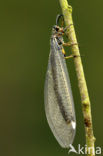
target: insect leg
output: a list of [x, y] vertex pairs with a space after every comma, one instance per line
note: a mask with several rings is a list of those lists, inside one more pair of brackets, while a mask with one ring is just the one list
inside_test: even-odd
[[69, 56], [64, 56], [65, 59], [73, 58], [80, 57], [82, 56], [78, 55], [73, 55], [73, 54]]
[[[63, 55], [64, 53], [64, 58], [67, 59], [75, 57], [79, 57], [75, 55], [66, 56], [66, 53], [63, 47], [62, 50]], [[77, 43], [73, 43], [67, 42], [69, 43], [63, 43], [63, 46], [71, 46], [79, 44]]]
[[64, 58], [67, 59], [71, 58], [80, 57], [79, 55], [72, 55], [74, 54], [67, 56], [66, 57], [66, 53], [63, 47], [62, 50], [63, 55], [64, 53]]
[[75, 55], [72, 55], [68, 56], [64, 56], [65, 59], [73, 58], [74, 56]]
[[68, 42], [67, 43], [63, 43], [63, 46], [69, 46], [78, 45], [78, 43], [74, 43]]
[[66, 56], [66, 52], [65, 52], [64, 48], [62, 48], [62, 52], [64, 55], [65, 56]]

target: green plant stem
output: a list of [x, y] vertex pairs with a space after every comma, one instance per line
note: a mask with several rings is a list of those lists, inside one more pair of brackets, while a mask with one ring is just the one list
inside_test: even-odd
[[[90, 100], [89, 98], [88, 91], [84, 74], [83, 67], [81, 59], [81, 57], [75, 57], [74, 60], [75, 67], [78, 80], [78, 84], [80, 92], [81, 98], [82, 107], [84, 119], [85, 132], [86, 138], [87, 152], [88, 152], [87, 156], [95, 156], [94, 147], [95, 137], [94, 139], [93, 130], [92, 122], [91, 107]], [[68, 30], [67, 31], [68, 40], [72, 43], [77, 43], [76, 35], [75, 32], [73, 24], [72, 15], [72, 7], [69, 5], [68, 4], [67, 0], [59, 0], [61, 8], [62, 8], [62, 10], [64, 17], [65, 23], [67, 27]], [[71, 47], [72, 54], [76, 56], [80, 56], [79, 48], [76, 44]]]

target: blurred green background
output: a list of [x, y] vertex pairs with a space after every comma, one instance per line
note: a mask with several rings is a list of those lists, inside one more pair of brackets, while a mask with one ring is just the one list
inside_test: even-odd
[[[50, 46], [49, 43], [50, 42], [51, 28], [55, 23], [56, 14], [61, 13], [59, 2], [55, 0], [50, 1], [46, 0], [42, 1], [28, 0], [5, 0], [0, 3], [0, 155], [3, 156], [49, 156], [66, 156], [68, 151], [69, 150], [62, 149], [57, 142], [51, 132], [46, 120], [44, 109], [44, 84]], [[103, 1], [91, 0], [92, 1], [86, 0], [87, 1], [79, 0], [71, 0], [70, 3], [73, 8], [73, 18], [81, 53], [85, 57], [82, 57], [84, 68], [92, 105], [92, 111], [95, 137], [97, 138], [96, 142], [96, 146], [102, 146], [103, 144], [102, 137], [103, 139], [103, 120], [102, 122], [103, 114], [103, 65]], [[76, 148], [79, 143], [84, 146], [85, 144], [85, 138], [81, 106], [80, 98], [74, 66], [73, 59], [67, 61], [67, 64], [70, 75], [75, 104], [77, 123], [77, 130], [75, 139], [73, 144]], [[69, 154], [73, 156], [74, 154]]]

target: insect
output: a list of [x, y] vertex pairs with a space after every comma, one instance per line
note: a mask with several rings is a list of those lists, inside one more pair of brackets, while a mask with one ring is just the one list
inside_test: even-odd
[[[72, 94], [71, 88], [70, 81], [66, 65], [65, 58], [65, 57], [68, 58], [70, 57], [66, 57], [63, 47], [64, 43], [63, 39], [63, 35], [65, 30], [65, 28], [54, 25], [52, 29], [52, 33], [50, 41], [50, 53], [48, 62], [48, 66], [46, 76], [44, 93], [45, 109], [47, 120], [53, 134], [57, 140], [61, 147], [65, 148], [69, 148], [70, 144], [72, 144], [74, 139], [76, 128], [76, 120], [74, 108], [74, 104]], [[61, 17], [57, 17], [58, 19]]]

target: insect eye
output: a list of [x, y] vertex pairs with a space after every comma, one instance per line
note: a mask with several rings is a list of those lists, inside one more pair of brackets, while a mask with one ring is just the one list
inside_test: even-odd
[[58, 32], [60, 28], [56, 25], [54, 25], [53, 28], [54, 31]]
[[60, 29], [57, 27], [54, 29], [57, 31]]

